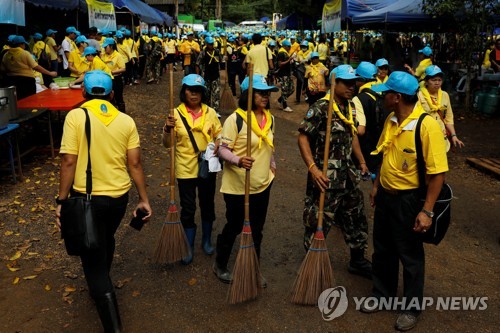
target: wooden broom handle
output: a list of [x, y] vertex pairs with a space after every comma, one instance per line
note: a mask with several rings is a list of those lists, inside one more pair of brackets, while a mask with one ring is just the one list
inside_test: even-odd
[[[175, 131], [173, 128], [170, 132], [170, 155], [171, 153], [170, 160], [170, 202], [175, 201]], [[169, 104], [170, 114], [174, 116], [174, 99], [173, 95], [174, 91], [173, 76], [173, 66], [172, 62], [169, 66]]]
[[[331, 78], [330, 95], [328, 107], [328, 114], [326, 126], [325, 144], [323, 160], [323, 166], [322, 173], [325, 177], [327, 174], [330, 145], [331, 127], [334, 99], [335, 79], [335, 73], [333, 73]], [[318, 219], [317, 228], [321, 230], [323, 226], [324, 208], [324, 204], [326, 191], [320, 192], [319, 204]]]
[[[247, 119], [246, 123], [247, 129], [247, 143], [246, 156], [251, 157], [251, 138], [252, 130], [251, 126], [252, 122], [252, 116], [253, 94], [253, 64], [249, 62], [248, 66], [249, 82], [248, 92], [247, 115]], [[245, 213], [244, 220], [249, 222], [249, 203], [250, 181], [250, 170], [247, 169], [245, 175], [245, 196], [244, 203]]]

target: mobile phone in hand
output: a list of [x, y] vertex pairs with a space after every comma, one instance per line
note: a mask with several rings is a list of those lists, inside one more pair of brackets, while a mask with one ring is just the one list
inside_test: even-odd
[[143, 219], [147, 214], [147, 212], [141, 209], [137, 209], [136, 213], [136, 217], [133, 217], [129, 225], [135, 229], [139, 231], [141, 230], [145, 223]]

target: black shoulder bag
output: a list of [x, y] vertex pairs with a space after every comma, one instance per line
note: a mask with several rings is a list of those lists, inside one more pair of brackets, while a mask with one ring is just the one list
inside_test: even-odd
[[[423, 242], [438, 245], [444, 237], [448, 229], [451, 219], [451, 201], [453, 197], [453, 193], [449, 184], [443, 183], [442, 188], [433, 208], [434, 212], [434, 216], [432, 219], [432, 224], [428, 231], [422, 234]], [[419, 117], [415, 132], [415, 143], [417, 155], [417, 163], [419, 179], [419, 187], [422, 205], [424, 204], [427, 191], [425, 179], [426, 172], [421, 140], [420, 133], [421, 124], [423, 120], [428, 114], [424, 113]]]
[[209, 169], [208, 160], [205, 159], [205, 151], [200, 151], [197, 144], [195, 139], [192, 133], [191, 128], [188, 123], [184, 116], [178, 111], [178, 113], [187, 131], [192, 144], [195, 151], [198, 155], [198, 177], [205, 179], [209, 178]]
[[99, 232], [92, 207], [91, 192], [92, 194], [92, 177], [90, 153], [91, 136], [90, 129], [91, 131], [90, 121], [87, 109], [83, 108], [86, 116], [85, 131], [88, 144], [88, 160], [86, 174], [86, 195], [82, 196], [71, 196], [66, 200], [64, 200], [61, 206], [60, 220], [61, 224], [61, 235], [65, 242], [65, 245], [68, 255], [80, 256], [89, 250], [94, 250], [100, 248], [102, 241], [102, 233]]

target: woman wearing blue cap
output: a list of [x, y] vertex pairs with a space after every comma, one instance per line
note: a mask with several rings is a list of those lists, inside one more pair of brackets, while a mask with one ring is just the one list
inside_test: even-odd
[[413, 75], [419, 80], [419, 84], [421, 88], [425, 86], [424, 81], [426, 75], [425, 73], [425, 69], [431, 65], [432, 65], [432, 58], [431, 58], [433, 53], [431, 47], [427, 46], [422, 49], [418, 51], [419, 55], [420, 62], [415, 70], [411, 68], [408, 64], [403, 65], [408, 71], [409, 73]]
[[[189, 74], [183, 78], [180, 94], [181, 104], [167, 117], [162, 138], [165, 147], [170, 147], [170, 133], [173, 129], [176, 135], [175, 164], [175, 175], [178, 185], [181, 209], [180, 218], [193, 253], [197, 226], [195, 222], [196, 202], [196, 194], [198, 190], [198, 197], [201, 214], [202, 238], [202, 249], [208, 256], [214, 253], [211, 241], [212, 226], [215, 219], [214, 201], [216, 184], [216, 172], [210, 172], [206, 174], [200, 174], [199, 163], [204, 163], [205, 152], [210, 148], [216, 148], [218, 144], [217, 139], [221, 131], [222, 127], [215, 110], [203, 102], [208, 97], [204, 79], [196, 74]], [[193, 261], [193, 254], [181, 260], [183, 264], [188, 265]]]
[[126, 70], [125, 62], [121, 54], [117, 50], [116, 42], [113, 38], [109, 37], [104, 40], [102, 47], [104, 49], [104, 53], [102, 56], [103, 63], [104, 61], [111, 71], [113, 78], [113, 84], [114, 98], [113, 103], [120, 111], [125, 112], [125, 103], [123, 97], [123, 74]]
[[11, 43], [11, 48], [6, 51], [1, 61], [0, 69], [5, 75], [5, 82], [8, 86], [12, 85], [16, 87], [17, 97], [19, 99], [32, 95], [36, 93], [36, 85], [35, 76], [33, 70], [52, 77], [56, 77], [57, 73], [53, 71], [49, 71], [45, 68], [39, 65], [33, 58], [30, 52], [26, 51], [27, 43], [23, 36], [14, 36]]
[[[258, 74], [254, 74], [252, 84], [254, 96], [248, 96], [249, 80], [247, 76], [241, 85], [242, 93], [238, 102], [239, 108], [227, 118], [223, 126], [219, 151], [219, 156], [225, 161], [221, 188], [226, 206], [226, 214], [227, 222], [217, 240], [217, 255], [213, 268], [215, 274], [223, 283], [231, 283], [232, 279], [227, 266], [235, 239], [242, 231], [244, 219], [245, 170], [250, 170], [250, 194], [249, 198], [252, 235], [257, 255], [260, 260], [261, 245], [272, 183], [275, 175], [276, 165], [274, 159], [274, 118], [266, 107], [270, 98], [270, 93], [278, 91], [277, 87], [267, 85], [265, 76]], [[246, 125], [247, 116], [245, 109], [250, 98], [252, 99], [252, 124]], [[246, 156], [248, 127], [252, 130], [251, 139], [251, 157]], [[261, 287], [265, 288], [267, 284], [263, 278]]]
[[462, 148], [464, 145], [462, 141], [458, 139], [454, 125], [452, 108], [450, 98], [447, 92], [443, 91], [441, 88], [443, 81], [443, 72], [437, 65], [431, 65], [425, 69], [425, 80], [424, 78], [425, 87], [421, 88], [418, 94], [420, 102], [425, 111], [431, 115], [440, 125], [442, 129], [446, 144], [446, 150], [449, 151], [452, 143], [454, 147]]
[[88, 41], [85, 36], [81, 35], [75, 39], [75, 44], [77, 45], [77, 49], [71, 51], [68, 57], [68, 68], [71, 72], [70, 76], [76, 78], [80, 77], [81, 75], [89, 70], [89, 63], [85, 61], [84, 53], [84, 49], [88, 46]]

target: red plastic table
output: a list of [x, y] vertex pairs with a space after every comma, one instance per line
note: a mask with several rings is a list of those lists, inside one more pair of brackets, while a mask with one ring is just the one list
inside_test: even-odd
[[54, 111], [69, 111], [81, 105], [85, 100], [82, 94], [82, 89], [62, 89], [56, 90], [48, 89], [41, 92], [22, 99], [18, 100], [17, 105], [18, 109], [30, 109], [45, 108]]

